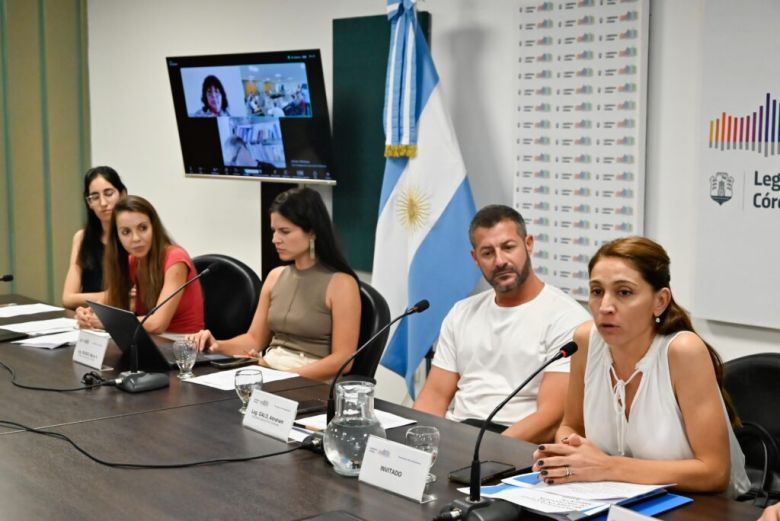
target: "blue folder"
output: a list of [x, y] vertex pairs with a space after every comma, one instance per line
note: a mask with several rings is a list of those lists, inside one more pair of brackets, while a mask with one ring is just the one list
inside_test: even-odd
[[[631, 504], [621, 506], [647, 516], [653, 516], [692, 502], [693, 499], [672, 493], [667, 493], [662, 495], [653, 497], [646, 500]], [[590, 519], [593, 521], [606, 521], [608, 514], [604, 513]]]
[[[629, 502], [619, 505], [647, 516], [651, 516], [665, 512], [686, 504], [691, 503], [694, 499], [668, 492], [662, 494], [652, 496], [645, 499], [639, 499], [634, 502]], [[513, 486], [505, 483], [500, 483], [493, 486], [485, 486], [481, 487], [482, 493], [494, 493]], [[538, 473], [530, 473], [520, 476], [514, 476], [514, 478], [532, 484], [538, 482]], [[608, 514], [608, 510], [591, 516], [582, 516], [582, 519], [586, 519], [589, 521], [606, 521]], [[558, 517], [553, 514], [548, 517]]]

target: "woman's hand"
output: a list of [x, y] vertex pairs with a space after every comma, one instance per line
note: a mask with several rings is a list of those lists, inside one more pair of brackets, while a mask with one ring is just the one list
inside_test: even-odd
[[198, 351], [215, 352], [220, 352], [219, 345], [217, 341], [209, 330], [200, 330], [199, 332], [185, 336], [185, 338], [197, 346]]
[[758, 521], [780, 521], [780, 504], [776, 504], [765, 509], [762, 515]]
[[250, 358], [256, 361], [257, 364], [264, 367], [270, 367], [261, 354], [258, 350], [254, 349], [249, 349], [244, 352], [238, 355], [234, 355], [235, 357], [244, 358]]
[[103, 329], [102, 323], [99, 319], [89, 307], [78, 307], [75, 312], [78, 327], [82, 329]]
[[540, 445], [534, 453], [534, 462], [533, 471], [540, 471], [540, 479], [549, 484], [558, 484], [579, 481], [600, 481], [608, 479], [607, 474], [610, 457], [586, 439], [576, 434], [572, 434], [557, 443]]

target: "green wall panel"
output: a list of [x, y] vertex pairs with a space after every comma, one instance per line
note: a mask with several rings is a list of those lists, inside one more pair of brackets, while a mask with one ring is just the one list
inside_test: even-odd
[[[386, 16], [374, 16], [333, 20], [333, 121], [334, 153], [337, 167], [338, 183], [333, 192], [333, 205], [334, 221], [349, 261], [353, 268], [371, 272], [373, 259], [374, 239], [384, 167], [384, 135], [382, 125], [386, 68], [389, 49], [389, 22]], [[431, 19], [429, 12], [419, 12], [418, 19], [429, 42]]]
[[13, 284], [0, 287], [0, 292], [14, 291], [49, 302], [59, 303], [73, 233], [80, 226], [83, 216], [80, 194], [81, 175], [87, 166], [88, 148], [86, 94], [86, 39], [85, 0], [0, 0], [0, 148], [0, 204], [0, 273], [12, 272], [16, 279]]

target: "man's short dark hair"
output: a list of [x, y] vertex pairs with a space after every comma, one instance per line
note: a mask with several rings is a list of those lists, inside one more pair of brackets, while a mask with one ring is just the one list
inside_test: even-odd
[[473, 234], [477, 228], [492, 228], [504, 220], [511, 220], [516, 224], [518, 233], [524, 239], [527, 235], [527, 231], [524, 219], [519, 212], [509, 206], [503, 205], [488, 205], [479, 210], [475, 215], [472, 220], [469, 227], [469, 237], [473, 247], [474, 245]]

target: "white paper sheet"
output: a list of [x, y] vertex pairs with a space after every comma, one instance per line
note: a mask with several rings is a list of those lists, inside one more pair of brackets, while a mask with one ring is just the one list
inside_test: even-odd
[[306, 429], [300, 428], [302, 427], [293, 426], [290, 432], [289, 437], [289, 441], [302, 442], [309, 436], [315, 432]]
[[288, 372], [280, 371], [256, 365], [227, 370], [195, 377], [184, 381], [194, 383], [211, 387], [227, 391], [235, 390], [234, 378], [237, 371], [250, 368], [255, 369], [259, 369], [263, 374], [263, 384], [275, 381], [297, 377], [297, 374]]
[[61, 347], [70, 344], [74, 344], [77, 342], [79, 334], [79, 330], [73, 330], [71, 331], [48, 335], [37, 336], [15, 341], [13, 343], [23, 346], [50, 349]]
[[3, 329], [11, 331], [33, 335], [38, 334], [49, 334], [66, 331], [75, 330], [77, 326], [76, 320], [68, 318], [55, 318], [55, 319], [32, 321], [11, 324], [0, 326]]
[[533, 488], [509, 487], [495, 494], [482, 494], [486, 496], [500, 498], [531, 509], [546, 513], [562, 513], [575, 511], [592, 513], [601, 510], [605, 510], [609, 505], [604, 502], [598, 502], [569, 497], [551, 493], [544, 489]]
[[[382, 427], [386, 430], [397, 427], [414, 424], [416, 420], [404, 418], [391, 413], [379, 410], [375, 410], [374, 412]], [[318, 415], [297, 419], [295, 423], [311, 430], [323, 431], [327, 428], [326, 413]]]
[[580, 482], [549, 486], [545, 489], [547, 492], [585, 500], [601, 500], [605, 501], [626, 499], [645, 495], [661, 488], [665, 488], [672, 485], [647, 485], [619, 482], [606, 481], [604, 482]]
[[38, 303], [36, 304], [25, 304], [21, 305], [17, 304], [11, 305], [0, 305], [0, 318], [6, 318], [31, 314], [35, 314], [52, 311], [62, 311], [64, 308], [52, 306], [47, 304]]
[[546, 492], [584, 500], [617, 501], [649, 494], [659, 489], [668, 488], [674, 484], [656, 485], [658, 484], [649, 485], [610, 481], [594, 482], [578, 482], [554, 485], [548, 485], [541, 481], [530, 484], [522, 478], [528, 475], [524, 474], [503, 479], [501, 482], [523, 488], [537, 488]]
[[502, 479], [502, 484], [494, 487], [483, 487], [482, 496], [501, 498], [527, 508], [550, 514], [557, 514], [575, 511], [590, 514], [607, 509], [611, 504], [623, 501], [629, 498], [638, 498], [650, 495], [671, 485], [645, 485], [611, 481], [599, 482], [580, 482], [557, 485], [548, 485], [535, 479], [535, 472]]

